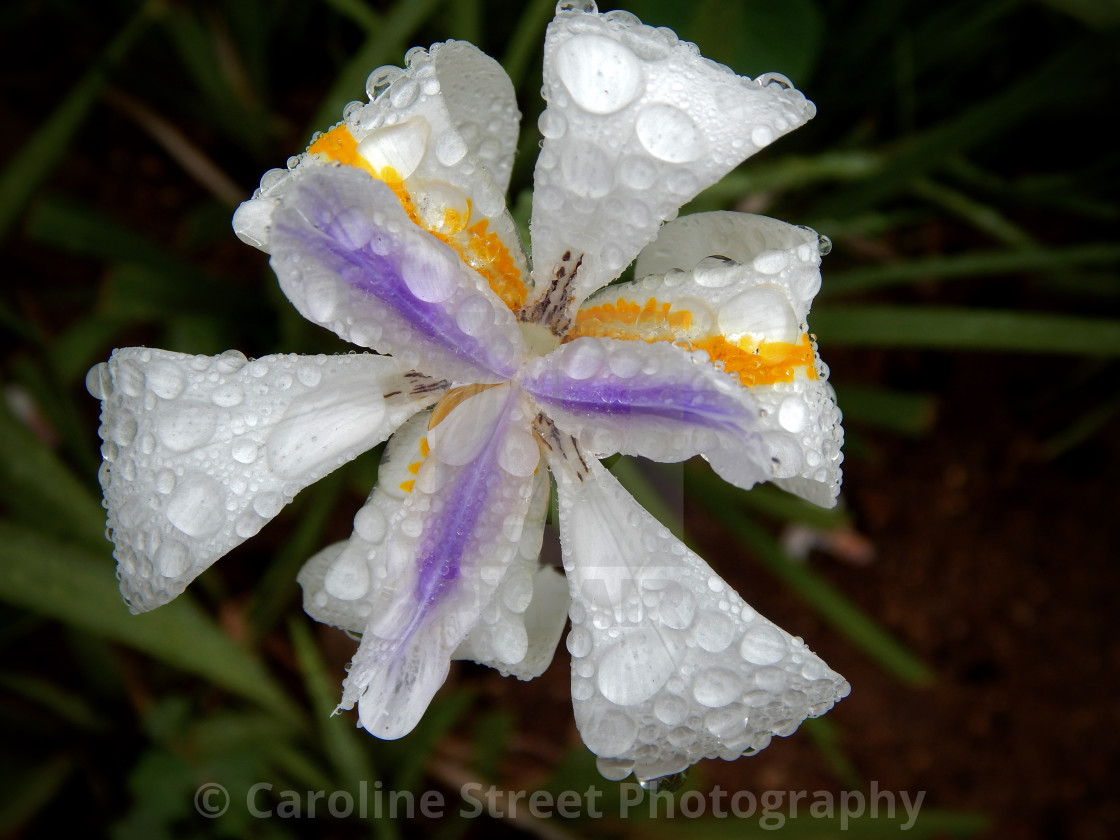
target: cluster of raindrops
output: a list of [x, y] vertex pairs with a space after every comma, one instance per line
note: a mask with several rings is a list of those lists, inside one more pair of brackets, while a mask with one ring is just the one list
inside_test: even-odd
[[850, 687], [802, 642], [755, 612], [732, 588], [622, 491], [597, 463], [592, 465], [593, 481], [580, 482], [562, 470], [558, 473], [562, 534], [573, 600], [567, 647], [572, 656], [572, 692], [577, 723], [585, 744], [599, 756], [598, 767], [607, 778], [620, 779], [633, 772], [640, 781], [671, 775], [706, 757], [731, 760], [763, 749], [774, 735], [789, 736], [805, 717], [823, 715]]
[[594, 3], [561, 3], [546, 48], [544, 96], [549, 102], [537, 125], [544, 138], [535, 174], [533, 217], [534, 257], [538, 272], [558, 263], [559, 256], [568, 248], [585, 254], [577, 297], [605, 284], [619, 274], [634, 253], [652, 239], [660, 221], [674, 217], [679, 205], [751, 154], [812, 117], [813, 107], [798, 90], [773, 84], [758, 85], [713, 62], [696, 62], [696, 45], [680, 41], [671, 30], [646, 26], [628, 12], [594, 15]]
[[[352, 101], [344, 109], [342, 122], [328, 133], [316, 133], [310, 148], [325, 137], [342, 131], [347, 149], [354, 145], [358, 162], [376, 175], [408, 182], [408, 192], [426, 227], [450, 234], [459, 234], [466, 225], [486, 218], [490, 230], [509, 242], [518, 242], [515, 226], [505, 212], [504, 196], [511, 173], [519, 119], [513, 88], [498, 64], [468, 43], [451, 41], [426, 49], [415, 47], [406, 54], [406, 68], [387, 66], [373, 70], [367, 81], [368, 102]], [[310, 166], [326, 165], [333, 159], [324, 151], [311, 151], [289, 158], [286, 168], [266, 171], [253, 197], [238, 208], [233, 221], [234, 230], [244, 242], [269, 252], [271, 217], [296, 174]], [[440, 230], [446, 218], [455, 220], [452, 230]], [[510, 255], [524, 269], [520, 252]]]
[[[216, 356], [195, 356], [145, 348], [125, 348], [89, 371], [86, 383], [90, 394], [103, 401], [101, 484], [105, 489], [109, 538], [120, 528], [130, 539], [115, 541], [122, 592], [134, 611], [150, 610], [178, 594], [195, 576], [238, 543], [254, 535], [304, 487], [383, 439], [380, 427], [410, 409], [387, 406], [380, 387], [386, 373], [399, 371], [393, 360], [371, 356], [268, 356], [251, 361], [235, 350]], [[334, 417], [331, 430], [322, 429], [321, 420], [329, 412]]]

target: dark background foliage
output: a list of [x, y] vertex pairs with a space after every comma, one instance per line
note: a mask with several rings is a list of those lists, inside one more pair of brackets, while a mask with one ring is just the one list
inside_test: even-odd
[[[784, 72], [819, 106], [817, 119], [745, 164], [685, 209], [740, 208], [815, 227], [835, 241], [810, 321], [833, 375], [849, 431], [843, 508], [819, 512], [766, 487], [743, 494], [719, 484], [700, 463], [662, 472], [622, 460], [613, 468], [645, 503], [661, 512], [760, 611], [802, 636], [853, 684], [852, 697], [755, 758], [695, 767], [686, 791], [926, 791], [914, 837], [1108, 838], [1119, 828], [1116, 672], [1120, 665], [1115, 525], [1118, 418], [1120, 147], [1114, 121], [1120, 8], [1113, 0], [678, 2], [643, 0], [626, 7], [650, 24], [670, 26], [739, 73]], [[223, 836], [639, 836], [685, 830], [700, 838], [771, 833], [754, 819], [552, 821], [456, 818], [459, 786], [471, 780], [513, 791], [601, 788], [608, 817], [619, 786], [599, 779], [571, 721], [564, 651], [542, 679], [525, 685], [461, 664], [415, 734], [381, 744], [330, 713], [353, 642], [303, 616], [294, 573], [317, 548], [349, 534], [351, 516], [374, 482], [376, 458], [367, 456], [307, 491], [274, 523], [199, 579], [190, 594], [148, 616], [131, 617], [118, 598], [97, 497], [97, 407], [82, 385], [86, 370], [117, 346], [145, 344], [194, 353], [334, 352], [338, 342], [300, 319], [278, 291], [264, 257], [233, 237], [228, 217], [266, 170], [303, 148], [312, 130], [330, 125], [376, 65], [400, 62], [407, 46], [463, 37], [501, 60], [516, 83], [526, 122], [510, 200], [523, 224], [535, 155], [542, 34], [553, 3], [469, 0], [171, 2], [26, 0], [0, 10], [0, 236], [4, 240], [2, 404], [0, 424], [0, 835], [33, 838], [71, 830], [113, 838]], [[253, 819], [243, 793], [257, 781], [285, 790], [440, 790], [450, 803], [446, 820]], [[228, 787], [234, 805], [218, 820], [198, 817], [191, 799], [206, 781]], [[839, 837], [837, 820], [813, 819], [804, 805], [777, 832], [800, 837]], [[902, 821], [861, 817], [845, 836], [893, 835]]]

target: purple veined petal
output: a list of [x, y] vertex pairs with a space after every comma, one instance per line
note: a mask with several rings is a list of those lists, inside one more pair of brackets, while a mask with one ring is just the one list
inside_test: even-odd
[[341, 709], [358, 704], [361, 724], [373, 734], [388, 739], [401, 737], [413, 728], [446, 676], [451, 657], [479, 622], [518, 552], [534, 486], [540, 449], [532, 436], [527, 401], [517, 389], [507, 384], [483, 390], [462, 401], [430, 431], [419, 425], [405, 428], [371, 502], [380, 507], [374, 523], [355, 519], [355, 538], [322, 577], [328, 595], [367, 599], [369, 615], [345, 685]]
[[252, 199], [242, 204], [234, 215], [234, 229], [243, 241], [270, 253], [272, 219], [280, 199], [291, 184], [293, 174], [334, 162], [360, 169], [391, 185], [413, 222], [454, 248], [464, 263], [480, 273], [509, 309], [517, 311], [524, 303], [531, 280], [517, 228], [507, 210], [504, 197], [512, 167], [519, 119], [513, 87], [499, 64], [468, 43], [453, 41], [408, 51], [407, 68], [381, 67], [372, 72], [367, 83], [369, 104], [353, 103], [346, 108], [344, 121], [317, 135], [306, 152], [289, 161], [290, 170], [271, 170]]
[[[655, 236], [661, 222], [674, 217], [679, 207], [759, 149], [810, 119], [815, 107], [783, 79], [770, 75], [752, 81], [700, 56], [692, 45], [681, 42], [667, 30], [609, 19], [604, 15], [560, 12], [547, 29], [543, 92], [548, 103], [539, 125], [545, 139], [535, 172], [532, 237], [536, 293], [556, 298], [546, 320], [563, 324], [558, 311], [570, 301], [575, 304], [616, 277]], [[551, 293], [558, 282], [569, 289], [564, 294]], [[567, 263], [563, 278], [557, 278], [557, 268]]]
[[519, 381], [558, 428], [574, 436], [585, 451], [600, 458], [618, 452], [669, 462], [683, 460], [698, 454], [732, 453], [737, 461], [758, 466], [755, 481], [766, 479], [757, 427], [757, 408], [749, 394], [728, 376], [716, 370], [702, 358], [669, 344], [582, 337], [528, 364]]
[[370, 355], [326, 356], [271, 355], [250, 361], [234, 350], [212, 358], [145, 348], [124, 348], [90, 371], [86, 387], [102, 401], [103, 464], [100, 472], [122, 593], [134, 612], [148, 611], [172, 599], [218, 558], [260, 530], [303, 488], [385, 439], [410, 416], [436, 400], [447, 385], [408, 371], [392, 358]]
[[512, 675], [523, 681], [542, 675], [551, 662], [567, 618], [569, 601], [567, 584], [563, 576], [550, 566], [540, 566], [540, 556], [550, 492], [550, 483], [547, 470], [537, 471], [532, 501], [522, 531], [517, 554], [484, 611], [479, 622], [455, 652], [453, 658], [470, 660], [497, 669], [505, 676]]
[[774, 735], [790, 735], [804, 718], [819, 716], [850, 691], [847, 682], [797, 639], [756, 612], [708, 566], [651, 517], [595, 459], [573, 457], [571, 447], [554, 446], [547, 454], [557, 483], [563, 556], [572, 598], [570, 633], [566, 644], [573, 657], [572, 692], [576, 722], [586, 746], [598, 756], [599, 770], [610, 779], [621, 779], [633, 772], [641, 782], [677, 773], [703, 758], [733, 759], [762, 750]]
[[304, 316], [353, 343], [393, 355], [407, 367], [438, 374], [440, 378], [466, 382], [497, 382], [511, 377], [525, 349], [512, 313], [497, 299], [478, 274], [463, 264], [455, 252], [410, 221], [390, 187], [353, 167], [319, 166], [294, 175], [274, 216], [271, 236], [272, 264], [284, 292]]
[[649, 341], [675, 342], [707, 352], [712, 363], [736, 376], [758, 406], [757, 433], [761, 433], [767, 470], [762, 474], [741, 459], [711, 458], [715, 470], [740, 487], [764, 478], [814, 503], [831, 508], [840, 489], [843, 433], [833, 390], [827, 382], [828, 369], [820, 359], [806, 321], [813, 296], [820, 286], [820, 254], [816, 232], [763, 217], [721, 212], [685, 217], [666, 224], [655, 242], [640, 254], [636, 272], [653, 272], [634, 282], [612, 285], [589, 298], [577, 314], [569, 336], [605, 336], [639, 343]]

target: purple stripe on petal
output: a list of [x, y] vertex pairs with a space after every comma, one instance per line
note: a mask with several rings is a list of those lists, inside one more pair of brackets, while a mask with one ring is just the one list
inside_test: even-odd
[[659, 384], [642, 384], [604, 380], [572, 380], [555, 371], [549, 371], [522, 384], [541, 403], [572, 413], [616, 417], [628, 417], [637, 420], [650, 418], [698, 425], [715, 431], [744, 432], [744, 407], [738, 400], [703, 386], [708, 383], [687, 381]]
[[756, 435], [757, 407], [753, 399], [731, 377], [680, 348], [661, 342], [650, 343], [603, 338], [580, 338], [530, 362], [518, 381], [561, 430], [575, 437], [587, 451], [600, 457], [617, 452], [640, 455], [663, 461], [675, 461], [729, 447], [745, 448]]
[[451, 248], [411, 223], [390, 187], [357, 169], [322, 165], [298, 174], [272, 219], [273, 263], [285, 292], [305, 316], [352, 341], [394, 355], [428, 373], [461, 380], [507, 379], [515, 372], [521, 349], [520, 335], [508, 309], [476, 279]]

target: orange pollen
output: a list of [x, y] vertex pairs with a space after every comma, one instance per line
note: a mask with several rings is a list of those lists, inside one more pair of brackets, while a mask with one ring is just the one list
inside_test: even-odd
[[410, 220], [455, 250], [460, 256], [461, 260], [484, 277], [490, 287], [512, 311], [517, 311], [525, 302], [527, 290], [512, 256], [498, 235], [488, 231], [488, 220], [484, 218], [467, 228], [471, 210], [463, 217], [459, 211], [452, 209], [446, 210], [442, 219], [444, 228], [458, 232], [450, 234], [433, 229], [422, 221], [412, 198], [399, 174], [389, 166], [377, 171], [357, 152], [357, 142], [344, 123], [320, 135], [308, 148], [308, 153], [322, 155], [341, 164], [359, 168], [387, 184], [397, 197]]

